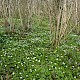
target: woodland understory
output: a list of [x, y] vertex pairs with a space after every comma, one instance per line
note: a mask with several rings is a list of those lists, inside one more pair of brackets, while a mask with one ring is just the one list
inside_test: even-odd
[[80, 0], [0, 0], [0, 80], [80, 80]]

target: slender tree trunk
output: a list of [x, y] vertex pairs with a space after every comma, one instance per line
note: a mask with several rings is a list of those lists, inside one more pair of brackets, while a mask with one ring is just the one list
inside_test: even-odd
[[60, 41], [61, 39], [61, 38], [65, 36], [67, 27], [67, 5], [66, 4], [67, 0], [64, 0], [63, 3], [63, 7], [62, 18], [61, 22], [62, 26], [61, 24], [60, 36]]

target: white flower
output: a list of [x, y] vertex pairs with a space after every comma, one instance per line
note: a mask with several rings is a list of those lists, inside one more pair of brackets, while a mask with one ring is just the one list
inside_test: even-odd
[[32, 61], [33, 63], [35, 62], [33, 61]]
[[64, 64], [66, 63], [62, 62], [63, 65], [66, 65]]
[[19, 66], [16, 67], [19, 68]]
[[26, 59], [31, 59], [29, 57]]
[[30, 69], [30, 72], [32, 72], [32, 69]]
[[1, 64], [2, 66], [2, 63]]
[[56, 63], [53, 64], [56, 65]]
[[57, 56], [58, 57], [59, 57], [58, 53]]
[[18, 63], [20, 63], [19, 61]]
[[54, 68], [57, 69], [57, 67]]
[[63, 56], [60, 57], [63, 58]]
[[40, 61], [41, 60], [37, 61], [40, 62]]
[[23, 62], [24, 64], [26, 63], [24, 62]]
[[62, 50], [65, 52], [66, 54], [66, 50]]
[[38, 76], [40, 74], [35, 74]]
[[64, 71], [63, 73], [65, 73]]
[[49, 70], [51, 70], [50, 67]]
[[37, 58], [36, 61], [38, 61]]
[[34, 56], [34, 53], [33, 54]]
[[22, 79], [22, 77], [19, 78]]
[[36, 69], [35, 70], [36, 72]]
[[77, 68], [80, 69], [80, 67]]
[[25, 76], [28, 77], [28, 75]]
[[41, 54], [40, 56], [42, 56]]
[[58, 58], [55, 59], [58, 61]]
[[76, 78], [76, 76], [73, 77]]
[[34, 66], [33, 64], [32, 66]]
[[51, 66], [52, 68], [54, 67], [52, 66]]
[[5, 67], [7, 66], [6, 64]]
[[52, 62], [51, 63], [52, 65]]
[[66, 68], [68, 67], [67, 65]]
[[35, 80], [35, 79], [36, 78], [32, 79]]
[[72, 66], [73, 68], [75, 67], [73, 66]]
[[34, 60], [36, 57], [33, 57]]
[[60, 66], [59, 69], [60, 71]]
[[13, 71], [12, 75], [16, 74], [14, 73]]
[[23, 74], [21, 72], [18, 74]]

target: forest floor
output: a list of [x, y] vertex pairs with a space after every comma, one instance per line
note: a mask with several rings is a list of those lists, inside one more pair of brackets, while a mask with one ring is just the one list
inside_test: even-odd
[[4, 80], [80, 80], [80, 35], [70, 34], [67, 40], [59, 47], [54, 49], [49, 45], [50, 43], [50, 39], [49, 28], [45, 27], [34, 26], [32, 31], [26, 34], [25, 37], [19, 37], [18, 33], [17, 35], [16, 33], [14, 36], [2, 34], [0, 34], [0, 80], [3, 80], [4, 77]]

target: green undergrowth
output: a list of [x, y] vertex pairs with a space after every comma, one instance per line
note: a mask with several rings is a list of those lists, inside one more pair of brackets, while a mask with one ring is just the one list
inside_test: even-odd
[[16, 34], [14, 36], [2, 34], [0, 34], [0, 79], [7, 80], [6, 78], [8, 78], [8, 80], [79, 80], [80, 78], [80, 36], [72, 34], [68, 37], [68, 38], [60, 47], [53, 49], [49, 46], [50, 42], [50, 39], [49, 28], [45, 27], [40, 27], [38, 26], [34, 27], [33, 28], [32, 32], [26, 33], [28, 34], [24, 37], [19, 38], [19, 36], [20, 35]]

